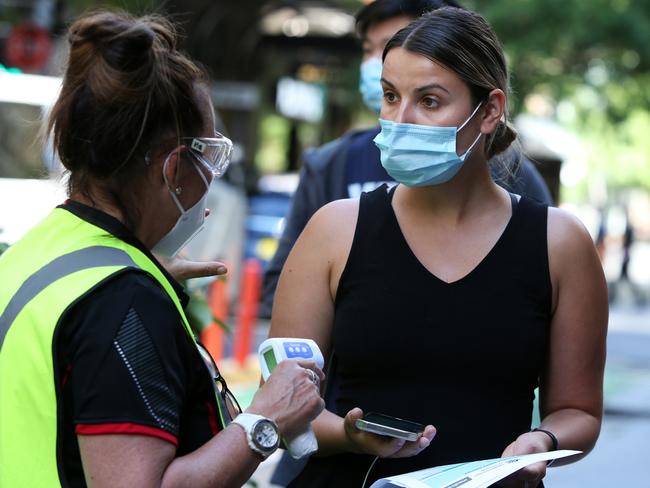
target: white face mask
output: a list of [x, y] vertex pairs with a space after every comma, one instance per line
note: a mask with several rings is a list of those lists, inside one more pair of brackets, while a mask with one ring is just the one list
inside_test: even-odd
[[[206, 191], [200, 200], [188, 210], [184, 209], [177, 196], [170, 188], [169, 191], [170, 194], [181, 214], [173, 228], [153, 247], [152, 252], [159, 254], [166, 257], [173, 257], [199, 233], [204, 228], [205, 213], [207, 202], [209, 183], [203, 173], [195, 162], [191, 162], [200, 176], [206, 187]], [[163, 166], [163, 175], [166, 183], [168, 183], [165, 174], [167, 160]]]

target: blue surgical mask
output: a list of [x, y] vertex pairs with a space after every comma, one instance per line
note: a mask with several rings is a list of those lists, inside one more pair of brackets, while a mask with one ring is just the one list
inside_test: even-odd
[[402, 123], [397, 123], [387, 120], [380, 119], [381, 131], [374, 139], [375, 144], [379, 148], [382, 165], [388, 173], [392, 177], [398, 182], [410, 187], [428, 186], [442, 184], [452, 179], [458, 172], [483, 133], [480, 133], [464, 154], [460, 156], [456, 154], [456, 135], [473, 117], [481, 106], [480, 103], [465, 122], [459, 127], [443, 127]]
[[365, 105], [374, 112], [379, 113], [381, 108], [383, 97], [383, 90], [381, 84], [382, 62], [380, 58], [374, 57], [362, 62], [360, 69], [360, 78], [359, 89]]

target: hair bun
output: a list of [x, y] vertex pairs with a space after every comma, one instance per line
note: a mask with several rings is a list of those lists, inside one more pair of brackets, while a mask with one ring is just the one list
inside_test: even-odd
[[488, 159], [507, 150], [510, 146], [517, 138], [517, 130], [508, 122], [500, 122], [497, 127], [488, 148], [487, 155]]
[[120, 195], [135, 187], [146, 171], [143, 159], [151, 149], [173, 148], [179, 137], [200, 133], [207, 125], [203, 90], [207, 77], [202, 69], [174, 48], [177, 37], [172, 24], [161, 16], [134, 17], [128, 14], [101, 11], [86, 14], [75, 21], [69, 30], [70, 53], [59, 98], [50, 112], [47, 131], [53, 131], [54, 145], [63, 163], [71, 172], [69, 183], [71, 191], [84, 191], [99, 184]]
[[69, 41], [73, 50], [87, 43], [91, 44], [103, 57], [112, 68], [124, 71], [130, 71], [142, 66], [152, 56], [152, 48], [156, 35], [153, 29], [143, 20], [138, 20], [108, 12], [101, 12], [87, 17], [74, 25], [74, 29], [70, 33]]
[[104, 56], [108, 64], [116, 68], [128, 71], [134, 70], [139, 67], [148, 60], [153, 53], [152, 48], [155, 36], [154, 32], [145, 23], [137, 23], [122, 35], [117, 35], [111, 40], [112, 42], [106, 44], [104, 50]]

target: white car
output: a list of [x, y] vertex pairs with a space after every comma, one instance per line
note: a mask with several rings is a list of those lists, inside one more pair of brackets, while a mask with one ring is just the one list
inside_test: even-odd
[[0, 72], [0, 242], [11, 244], [20, 238], [29, 229], [48, 214], [52, 208], [64, 201], [66, 197], [66, 183], [63, 178], [60, 163], [41, 141], [41, 131], [42, 123], [49, 109], [56, 99], [61, 85], [61, 78]]

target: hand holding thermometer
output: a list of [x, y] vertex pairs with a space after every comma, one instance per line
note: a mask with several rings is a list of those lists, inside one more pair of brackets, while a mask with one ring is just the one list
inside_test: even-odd
[[[322, 369], [324, 365], [324, 359], [318, 346], [313, 340], [296, 338], [269, 338], [259, 346], [258, 353], [263, 378], [265, 382], [278, 364], [285, 360], [306, 360], [315, 362], [318, 367]], [[317, 441], [311, 427], [309, 425], [307, 430], [290, 439], [285, 439], [287, 450], [294, 459], [299, 459], [317, 451], [318, 447]]]

